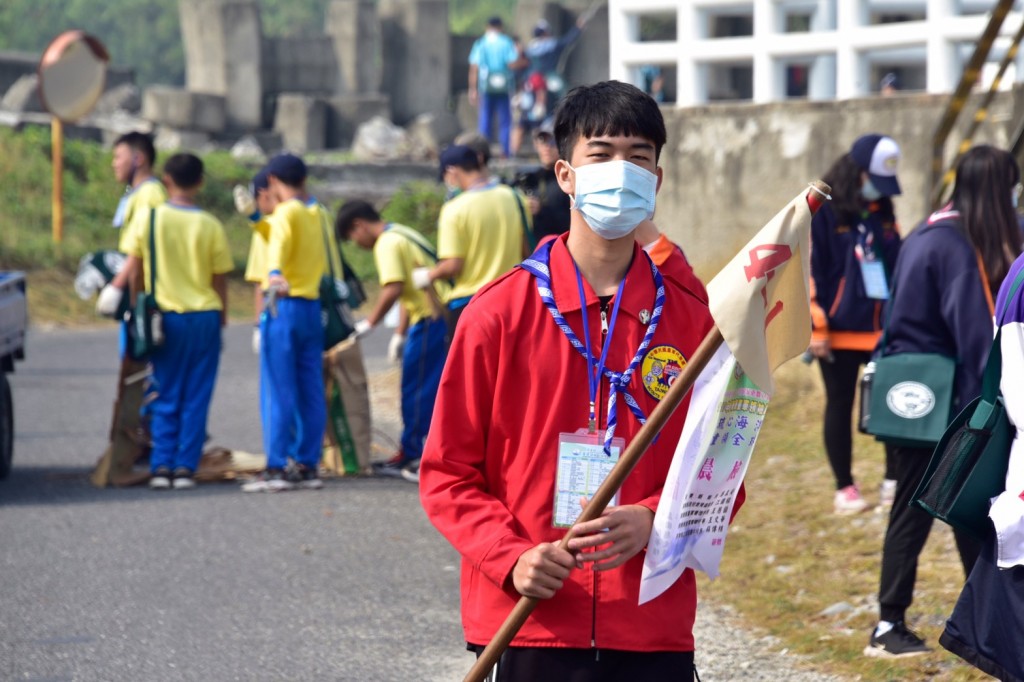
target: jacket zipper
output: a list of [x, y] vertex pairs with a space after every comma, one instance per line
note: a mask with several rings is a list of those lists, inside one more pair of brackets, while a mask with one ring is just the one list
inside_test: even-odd
[[[598, 572], [592, 570], [592, 631], [591, 646], [595, 653], [595, 661], [599, 661], [600, 657], [600, 653], [596, 644], [596, 620], [598, 581]], [[601, 331], [601, 349], [603, 350], [608, 331], [607, 305], [602, 304], [600, 309]], [[598, 423], [601, 423], [601, 406], [605, 403], [602, 399], [602, 389], [604, 381], [604, 377], [599, 377], [598, 388]], [[607, 429], [607, 421], [605, 421], [605, 426]]]

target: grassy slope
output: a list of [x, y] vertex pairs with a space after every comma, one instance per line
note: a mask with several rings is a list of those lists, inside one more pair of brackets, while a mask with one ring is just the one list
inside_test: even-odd
[[[963, 574], [950, 529], [936, 521], [921, 559], [914, 600], [908, 614], [910, 628], [917, 630], [937, 651], [926, 656], [890, 663], [861, 655], [876, 619], [881, 547], [888, 516], [876, 510], [849, 518], [832, 515], [833, 479], [821, 442], [822, 389], [819, 370], [794, 361], [779, 369], [777, 389], [747, 475], [747, 502], [739, 513], [727, 541], [720, 578], [715, 581], [701, 580], [701, 597], [733, 604], [748, 623], [780, 639], [780, 647], [805, 655], [812, 667], [862, 680], [990, 680], [938, 646], [937, 639], [962, 587]], [[877, 503], [878, 487], [884, 474], [884, 450], [869, 437], [857, 435], [854, 454], [854, 475], [868, 500]], [[843, 601], [854, 608], [833, 616], [821, 615], [825, 609]]]
[[[93, 143], [67, 139], [64, 156], [64, 241], [57, 249], [51, 239], [51, 151], [48, 131], [32, 127], [19, 134], [0, 127], [0, 204], [6, 207], [0, 218], [0, 269], [20, 269], [28, 271], [30, 315], [36, 323], [68, 325], [97, 323], [91, 301], [81, 301], [73, 294], [72, 285], [79, 258], [87, 252], [115, 247], [118, 234], [109, 224], [123, 189], [112, 177], [110, 152]], [[200, 204], [224, 222], [235, 266], [229, 290], [230, 313], [237, 318], [251, 315], [251, 294], [242, 280], [251, 234], [247, 221], [234, 211], [230, 189], [236, 184], [246, 184], [254, 169], [233, 160], [228, 153], [218, 152], [203, 155], [207, 180], [199, 198]], [[414, 226], [432, 237], [443, 194], [441, 187], [430, 183], [414, 183], [398, 192], [384, 211], [385, 218]], [[360, 277], [372, 281], [376, 274], [371, 254], [346, 243], [342, 249]], [[310, 190], [317, 191], [314, 178]]]

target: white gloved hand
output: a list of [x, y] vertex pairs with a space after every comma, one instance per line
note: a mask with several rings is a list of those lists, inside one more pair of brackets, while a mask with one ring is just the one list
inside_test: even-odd
[[253, 354], [259, 355], [260, 351], [261, 338], [261, 334], [259, 326], [254, 326], [253, 330], [251, 344]]
[[388, 345], [388, 357], [389, 361], [396, 363], [401, 361], [403, 354], [406, 341], [406, 335], [395, 332], [392, 336]]
[[372, 325], [366, 320], [364, 319], [356, 322], [354, 330], [357, 337], [361, 337], [368, 333], [372, 329]]
[[236, 185], [233, 190], [234, 202], [237, 212], [248, 218], [258, 214], [258, 207], [253, 196], [247, 188], [241, 185]]
[[414, 288], [419, 289], [425, 289], [431, 286], [431, 280], [429, 275], [430, 269], [426, 267], [412, 269], [411, 277]]
[[114, 317], [119, 307], [124, 293], [122, 289], [108, 283], [100, 292], [96, 304], [96, 314], [107, 317]]

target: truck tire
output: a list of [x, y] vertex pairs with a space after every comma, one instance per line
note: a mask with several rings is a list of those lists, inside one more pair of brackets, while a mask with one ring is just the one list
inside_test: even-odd
[[0, 480], [7, 477], [10, 471], [13, 457], [13, 443], [14, 429], [13, 404], [11, 390], [5, 373], [0, 370]]

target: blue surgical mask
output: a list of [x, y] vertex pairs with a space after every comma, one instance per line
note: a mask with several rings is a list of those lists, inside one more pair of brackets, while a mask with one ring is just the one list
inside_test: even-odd
[[864, 199], [868, 201], [875, 201], [883, 197], [882, 193], [873, 185], [870, 178], [866, 178], [861, 188], [861, 193]]
[[644, 220], [653, 216], [657, 186], [657, 176], [635, 164], [622, 160], [615, 160], [587, 165], [572, 169], [575, 173], [575, 195], [572, 199], [572, 208], [580, 212], [591, 229], [600, 237], [610, 240], [627, 236]]

